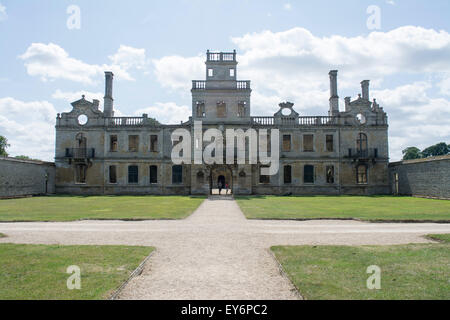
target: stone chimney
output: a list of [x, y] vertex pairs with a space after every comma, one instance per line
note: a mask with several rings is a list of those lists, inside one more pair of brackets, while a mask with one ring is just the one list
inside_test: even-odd
[[113, 117], [114, 115], [113, 102], [114, 101], [113, 96], [113, 80], [114, 74], [111, 72], [107, 71], [106, 73], [105, 71], [105, 87], [104, 108], [104, 113], [106, 117]]
[[361, 82], [362, 94], [362, 98], [366, 100], [369, 100], [369, 80], [364, 80]]
[[337, 91], [337, 70], [332, 70], [329, 72], [330, 80], [330, 98], [329, 100], [330, 104], [329, 115], [332, 116], [337, 116], [339, 113], [339, 97]]
[[99, 106], [99, 100], [95, 99], [93, 99], [93, 105], [96, 110], [98, 110]]
[[351, 111], [350, 110], [350, 105], [351, 97], [348, 97], [348, 96], [344, 98], [345, 102], [345, 112]]

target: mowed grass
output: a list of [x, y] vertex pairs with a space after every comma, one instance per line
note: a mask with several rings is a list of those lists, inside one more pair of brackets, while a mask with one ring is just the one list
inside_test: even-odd
[[[434, 244], [417, 244], [382, 246], [279, 246], [271, 248], [290, 279], [299, 290], [300, 294], [307, 299], [315, 300], [322, 299], [380, 299], [384, 300], [411, 299], [429, 300], [434, 299], [450, 300], [450, 242]], [[369, 290], [366, 284], [368, 277], [372, 275], [365, 272], [370, 265], [375, 265], [381, 268], [381, 289]], [[449, 240], [449, 234], [444, 237]]]
[[133, 220], [156, 219], [181, 219], [190, 215], [201, 203], [205, 197], [173, 196], [50, 196], [48, 197], [34, 197], [28, 198], [0, 200], [0, 221], [69, 221], [83, 219], [128, 219]]
[[428, 235], [428, 239], [429, 238], [436, 241], [445, 242], [450, 243], [450, 234], [431, 234], [433, 235]]
[[414, 220], [423, 221], [450, 221], [450, 201], [410, 197], [377, 196], [268, 196], [237, 197], [237, 202], [247, 218], [254, 219], [328, 219], [336, 218], [341, 219], [356, 219], [374, 221], [380, 220], [383, 221], [397, 220], [402, 221]]
[[[43, 300], [66, 299], [107, 299], [130, 275], [133, 270], [152, 252], [153, 248], [134, 246], [75, 246], [41, 245], [0, 244], [0, 300], [10, 299], [14, 300], [31, 299]], [[81, 289], [68, 290], [67, 285], [67, 280], [72, 274], [66, 273], [68, 267], [74, 265], [80, 267]]]

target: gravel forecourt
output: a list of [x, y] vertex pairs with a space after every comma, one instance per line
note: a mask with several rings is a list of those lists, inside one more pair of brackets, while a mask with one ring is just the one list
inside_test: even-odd
[[235, 201], [217, 198], [206, 199], [191, 216], [183, 220], [119, 221], [32, 222], [28, 223], [0, 223], [0, 232], [9, 236], [0, 239], [0, 243], [59, 244], [114, 245], [140, 245], [156, 247], [156, 251], [145, 266], [142, 274], [132, 279], [118, 297], [122, 299], [234, 299], [238, 300], [255, 299], [302, 299], [289, 280], [282, 275], [269, 249], [273, 245], [360, 245], [369, 244], [378, 245], [432, 242], [422, 236], [432, 233], [450, 233], [450, 224], [420, 223], [373, 223], [354, 221], [324, 220], [296, 221], [246, 220]]

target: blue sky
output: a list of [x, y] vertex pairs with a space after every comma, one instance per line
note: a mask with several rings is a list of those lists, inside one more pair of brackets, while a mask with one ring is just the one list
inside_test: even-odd
[[[237, 49], [239, 63], [238, 78], [252, 80], [252, 115], [270, 115], [277, 111], [278, 102], [289, 100], [294, 102], [296, 110], [302, 115], [326, 115], [328, 108], [328, 69], [339, 69], [338, 87], [341, 100], [346, 96], [356, 97], [360, 90], [360, 80], [371, 79], [371, 94], [387, 112], [390, 120], [390, 148], [392, 160], [399, 160], [403, 148], [413, 145], [423, 148], [441, 141], [450, 142], [450, 2], [445, 0], [423, 1], [414, 0], [274, 1], [199, 1], [162, 1], [0, 0], [0, 135], [5, 135], [11, 143], [9, 151], [12, 156], [21, 154], [52, 161], [54, 154], [54, 120], [57, 112], [71, 111], [70, 103], [85, 93], [89, 99], [102, 97], [104, 84], [102, 72], [107, 69], [115, 71], [114, 99], [118, 115], [139, 115], [145, 112], [165, 123], [186, 120], [190, 113], [190, 80], [204, 78], [204, 55], [207, 49], [227, 51]], [[80, 29], [69, 29], [67, 8], [73, 4], [80, 9]], [[378, 6], [380, 15], [380, 28], [368, 29], [368, 6]]]

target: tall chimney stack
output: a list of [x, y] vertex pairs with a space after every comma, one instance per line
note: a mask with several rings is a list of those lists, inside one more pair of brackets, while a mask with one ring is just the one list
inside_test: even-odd
[[114, 101], [113, 96], [113, 80], [114, 74], [111, 72], [107, 71], [106, 73], [105, 71], [105, 86], [104, 107], [104, 113], [106, 117], [113, 117], [114, 115], [113, 102]]
[[329, 98], [330, 104], [329, 115], [331, 116], [335, 116], [339, 114], [339, 99], [337, 91], [337, 70], [332, 70], [329, 72], [330, 80], [330, 100]]
[[368, 100], [369, 100], [369, 85], [370, 81], [368, 80], [364, 80], [361, 82], [362, 94], [362, 98]]

